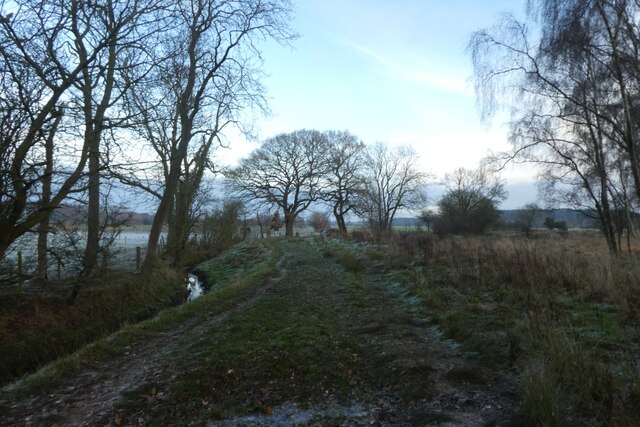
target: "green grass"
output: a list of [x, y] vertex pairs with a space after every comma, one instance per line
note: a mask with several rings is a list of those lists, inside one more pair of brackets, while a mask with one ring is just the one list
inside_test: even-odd
[[[247, 246], [240, 244], [213, 260], [202, 264], [199, 268], [210, 269], [234, 278], [213, 285], [209, 293], [195, 301], [164, 310], [153, 318], [126, 326], [113, 335], [89, 343], [73, 354], [58, 358], [33, 375], [28, 376], [10, 386], [11, 391], [20, 395], [32, 394], [38, 390], [49, 386], [64, 375], [76, 370], [122, 354], [126, 346], [139, 339], [144, 339], [182, 323], [197, 324], [202, 317], [212, 316], [230, 309], [238, 302], [251, 296], [258, 285], [275, 272], [275, 263], [279, 254], [278, 248], [268, 244], [256, 246], [247, 251]], [[180, 279], [181, 295], [184, 295], [184, 281]], [[236, 260], [244, 258], [245, 263], [239, 265]], [[250, 252], [259, 253], [259, 256], [249, 256]], [[66, 330], [66, 334], [73, 334], [74, 330]], [[215, 282], [212, 277], [211, 283]]]
[[0, 384], [6, 383], [34, 370], [53, 360], [71, 353], [85, 345], [126, 325], [149, 317], [163, 309], [182, 302], [185, 296], [184, 279], [171, 270], [162, 267], [148, 279], [131, 274], [118, 274], [84, 284], [74, 304], [67, 304], [65, 293], [54, 289], [44, 294], [21, 293], [3, 296], [0, 303]]
[[[176, 361], [179, 374], [170, 384], [143, 385], [129, 394], [129, 399], [119, 407], [123, 414], [154, 413], [147, 421], [152, 425], [161, 425], [177, 418], [195, 423], [210, 419], [231, 417], [238, 414], [265, 413], [270, 408], [288, 401], [304, 401], [308, 403], [321, 403], [329, 399], [348, 400], [351, 388], [361, 367], [358, 352], [346, 325], [351, 323], [343, 304], [350, 304], [344, 296], [352, 284], [348, 275], [343, 274], [332, 261], [317, 257], [316, 247], [300, 241], [279, 242], [284, 248], [284, 269], [296, 274], [285, 274], [280, 283], [269, 290], [249, 308], [233, 314], [227, 321], [212, 326], [192, 341]], [[142, 398], [153, 385], [165, 391], [166, 398], [160, 406]], [[203, 270], [210, 273], [219, 270], [209, 263]], [[326, 304], [326, 300], [333, 300], [336, 304]], [[212, 296], [208, 295], [203, 298], [210, 301]]]
[[357, 273], [362, 272], [365, 268], [365, 262], [355, 254], [353, 248], [345, 247], [342, 243], [337, 245], [335, 240], [334, 244], [326, 243], [322, 249], [322, 253], [324, 257], [332, 258], [341, 265], [347, 271]]
[[[376, 269], [378, 259], [368, 260], [369, 246], [326, 240], [280, 239], [270, 243], [282, 250], [282, 278], [252, 304], [199, 332], [174, 359], [177, 375], [166, 382], [143, 384], [131, 391], [117, 409], [125, 424], [141, 418], [149, 425], [173, 423], [198, 425], [213, 421], [254, 414], [267, 414], [281, 405], [296, 401], [302, 408], [322, 406], [329, 402], [347, 406], [356, 401], [371, 405], [378, 389], [397, 390], [406, 402], [418, 402], [431, 397], [435, 359], [424, 339], [424, 311], [418, 300], [407, 293], [401, 274]], [[446, 414], [422, 412], [418, 404], [415, 417], [440, 422], [450, 420]], [[460, 370], [459, 381], [479, 380], [470, 373]], [[223, 302], [214, 294], [202, 299], [218, 306]], [[224, 263], [215, 262], [205, 268], [209, 273], [218, 271]], [[162, 399], [150, 398], [150, 390], [161, 391]], [[226, 288], [240, 298], [239, 288], [234, 285]], [[326, 419], [329, 426], [340, 420]]]
[[637, 305], [632, 302], [640, 286], [638, 260], [633, 258], [611, 259], [598, 236], [581, 236], [573, 239], [541, 239], [534, 241], [501, 237], [434, 240], [423, 246], [404, 248], [402, 240], [388, 246], [390, 268], [403, 270], [408, 286], [430, 311], [432, 320], [449, 337], [459, 342], [462, 348], [482, 363], [507, 372], [514, 372], [521, 377], [523, 402], [522, 421], [529, 425], [560, 425], [575, 417], [606, 425], [629, 425], [640, 421], [634, 409], [640, 377], [635, 356], [640, 349], [640, 333], [628, 320], [636, 317]]
[[206, 287], [209, 288], [228, 282], [243, 275], [251, 268], [257, 264], [268, 260], [272, 257], [272, 253], [263, 245], [238, 244], [230, 251], [226, 254], [203, 262], [197, 265], [192, 271], [204, 277]]
[[[118, 355], [126, 344], [181, 325], [206, 325], [190, 336], [174, 358], [176, 377], [151, 384], [139, 384], [117, 408], [125, 423], [133, 423], [141, 416], [148, 425], [164, 425], [168, 423], [195, 424], [247, 414], [267, 414], [275, 407], [291, 401], [318, 406], [329, 400], [347, 403], [357, 397], [361, 402], [374, 397], [365, 391], [370, 387], [387, 388], [402, 383], [402, 396], [407, 402], [429, 399], [434, 361], [424, 343], [425, 318], [478, 364], [498, 370], [519, 381], [520, 405], [517, 425], [637, 425], [640, 414], [635, 404], [640, 396], [640, 374], [636, 360], [639, 349], [640, 264], [636, 258], [613, 259], [603, 252], [600, 240], [538, 240], [482, 238], [440, 240], [403, 237], [401, 241], [375, 245], [324, 239], [276, 239], [238, 245], [223, 255], [196, 267], [211, 288], [211, 292], [195, 302], [168, 310], [153, 319], [125, 329], [48, 368], [22, 385], [42, 385], [64, 372]], [[449, 380], [468, 383], [483, 382], [476, 372], [466, 366], [448, 373]], [[269, 279], [281, 274], [281, 282], [259, 293]], [[204, 320], [227, 312], [225, 321], [208, 324]], [[233, 309], [244, 302], [243, 310]]]
[[[407, 402], [424, 400], [431, 393], [433, 363], [421, 333], [416, 332], [416, 324], [426, 328], [416, 313], [421, 310], [396, 279], [401, 279], [390, 271], [375, 271], [366, 259], [367, 246], [307, 239], [277, 239], [236, 246], [222, 256], [197, 266], [212, 286], [210, 293], [191, 303], [164, 311], [154, 318], [126, 328], [106, 339], [101, 340], [29, 377], [9, 390], [13, 398], [47, 392], [59, 379], [80, 368], [96, 369], [123, 354], [127, 347], [153, 339], [161, 332], [183, 331], [180, 345], [171, 349], [172, 374], [139, 384], [116, 407], [117, 418], [124, 426], [142, 420], [147, 425], [201, 425], [216, 420], [255, 414], [267, 414], [279, 407], [294, 402], [302, 408], [320, 408], [329, 403], [347, 408], [355, 401], [367, 406], [377, 404], [376, 390], [400, 389]], [[327, 410], [316, 419], [330, 425], [346, 421], [343, 413]], [[366, 268], [350, 269], [343, 264], [347, 252]], [[435, 421], [449, 419], [445, 414], [419, 413], [415, 417], [426, 416]], [[331, 248], [346, 251], [337, 257], [321, 256]], [[210, 321], [223, 312], [219, 321]]]

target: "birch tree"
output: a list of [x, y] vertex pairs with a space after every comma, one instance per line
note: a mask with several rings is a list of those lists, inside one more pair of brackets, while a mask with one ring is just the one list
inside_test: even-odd
[[[596, 211], [611, 253], [617, 253], [621, 250], [620, 215], [615, 214], [621, 205], [628, 211], [635, 208], [640, 194], [640, 164], [638, 150], [639, 109], [640, 33], [637, 21], [640, 5], [637, 1], [624, 0], [552, 1], [529, 1], [527, 21], [522, 22], [507, 15], [494, 28], [475, 32], [470, 47], [475, 70], [476, 88], [482, 102], [484, 116], [491, 116], [499, 106], [508, 106], [512, 114], [511, 139], [513, 150], [501, 157], [506, 161], [514, 160], [533, 162], [541, 166], [541, 176], [546, 182], [547, 195], [550, 199], [572, 207]], [[632, 178], [632, 189], [628, 184], [628, 175]]]

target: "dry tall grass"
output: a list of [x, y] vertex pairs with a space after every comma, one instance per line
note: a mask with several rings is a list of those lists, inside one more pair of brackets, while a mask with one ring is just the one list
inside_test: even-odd
[[532, 425], [558, 425], [586, 420], [606, 425], [628, 425], [640, 423], [640, 412], [636, 407], [640, 392], [640, 258], [637, 241], [633, 255], [614, 257], [607, 252], [606, 242], [598, 235], [578, 234], [565, 238], [552, 234], [534, 239], [515, 237], [484, 237], [439, 239], [425, 234], [399, 235], [388, 242], [394, 263], [405, 267], [412, 276], [413, 291], [420, 296], [431, 310], [433, 318], [446, 334], [460, 341], [465, 349], [475, 352], [481, 360], [496, 367], [517, 372], [522, 382], [522, 423]]

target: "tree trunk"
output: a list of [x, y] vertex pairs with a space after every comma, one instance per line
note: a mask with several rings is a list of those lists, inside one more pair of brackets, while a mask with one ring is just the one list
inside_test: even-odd
[[169, 207], [167, 213], [166, 227], [167, 229], [166, 239], [165, 252], [173, 256], [178, 249], [177, 244], [178, 237], [177, 222], [179, 222], [178, 217], [176, 213], [176, 199], [178, 196], [180, 185], [181, 185], [179, 181], [176, 189], [176, 193], [172, 199]]
[[169, 172], [166, 176], [165, 188], [155, 215], [149, 235], [145, 257], [138, 272], [147, 275], [152, 272], [157, 262], [158, 241], [164, 224], [170, 214], [170, 210], [174, 202], [179, 183], [179, 179], [182, 172], [182, 162], [186, 158], [189, 145], [192, 137], [191, 132], [192, 132], [193, 124], [189, 117], [189, 106], [191, 101], [190, 94], [194, 84], [195, 77], [191, 76], [188, 84], [180, 99], [178, 107], [177, 106], [180, 125], [180, 134], [174, 149], [172, 149], [168, 168]]
[[182, 178], [178, 183], [173, 201], [173, 209], [170, 209], [169, 215], [173, 217], [169, 223], [168, 240], [172, 242], [168, 247], [168, 252], [172, 260], [174, 266], [181, 264], [188, 244], [188, 239], [195, 224], [194, 203], [198, 191], [200, 187], [207, 163], [208, 154], [214, 138], [210, 138], [206, 140], [203, 139], [203, 145], [196, 154], [192, 162], [189, 162], [185, 159], [183, 163]]
[[98, 260], [98, 255], [100, 248], [100, 169], [99, 146], [98, 139], [95, 134], [91, 136], [92, 140], [89, 158], [88, 195], [87, 228], [87, 240], [84, 254], [82, 276], [92, 276], [95, 272]]
[[[163, 194], [153, 220], [148, 239], [147, 248], [144, 259], [140, 267], [138, 272], [144, 275], [150, 274], [153, 270], [157, 262], [158, 241], [165, 221], [168, 215], [170, 206], [177, 186], [180, 166], [178, 162], [178, 166], [173, 165], [168, 176]], [[175, 160], [170, 163], [175, 163]]]
[[[89, 150], [88, 201], [87, 224], [87, 242], [84, 255], [82, 276], [89, 276], [94, 275], [98, 264], [98, 256], [100, 249], [100, 177], [101, 161], [100, 157], [101, 147], [101, 139], [105, 114], [110, 105], [115, 78], [116, 57], [118, 52], [115, 41], [109, 45], [106, 67], [107, 72], [104, 78], [104, 91], [99, 103], [95, 107], [95, 115], [93, 111], [94, 103], [93, 97], [94, 83], [87, 69], [83, 70], [83, 92], [85, 127], [85, 139], [88, 143]], [[80, 55], [86, 55], [83, 48]]]
[[40, 223], [38, 227], [37, 256], [37, 265], [35, 274], [35, 278], [38, 280], [44, 281], [48, 280], [48, 243], [49, 221], [49, 216], [46, 216]]
[[338, 212], [334, 211], [334, 215], [340, 234], [345, 236], [348, 234], [345, 219], [344, 220], [344, 215]]
[[259, 227], [260, 233], [260, 239], [265, 239], [263, 226], [262, 222], [260, 218], [260, 214], [258, 213], [256, 213], [256, 219]]
[[185, 182], [179, 182], [172, 205], [172, 209], [169, 210], [169, 217], [167, 235], [167, 253], [171, 260], [172, 265], [176, 266], [181, 265], [184, 258], [184, 254], [188, 241], [188, 237], [190, 233], [192, 221], [189, 214], [190, 200], [190, 192], [188, 188], [189, 184]]
[[42, 182], [42, 194], [41, 207], [47, 214], [41, 221], [38, 227], [37, 258], [36, 279], [44, 281], [48, 280], [48, 237], [50, 226], [50, 210], [52, 187], [53, 161], [53, 153], [54, 149], [53, 138], [59, 124], [62, 119], [62, 112], [60, 112], [45, 142], [45, 169]]
[[293, 235], [293, 227], [295, 219], [295, 218], [296, 217], [291, 214], [285, 212], [285, 237], [292, 237]]
[[[164, 224], [168, 217], [173, 203], [179, 182], [182, 161], [185, 157], [190, 138], [191, 125], [183, 121], [182, 126], [180, 142], [177, 149], [171, 154], [173, 154], [169, 163], [169, 172], [166, 177], [165, 187], [150, 230], [145, 257], [138, 271], [139, 273], [147, 275], [152, 272], [157, 262], [158, 241]], [[186, 115], [186, 112], [180, 115]]]

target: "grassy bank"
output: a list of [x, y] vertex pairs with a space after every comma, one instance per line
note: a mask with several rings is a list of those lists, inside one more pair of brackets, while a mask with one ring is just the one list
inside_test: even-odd
[[[244, 413], [269, 413], [272, 407], [287, 401], [309, 401], [318, 403], [337, 396], [346, 399], [349, 392], [350, 380], [358, 368], [353, 345], [344, 327], [346, 313], [341, 306], [317, 303], [327, 298], [338, 299], [334, 294], [340, 286], [343, 280], [335, 270], [335, 264], [317, 258], [316, 250], [299, 240], [289, 244], [281, 240], [277, 246], [285, 250], [281, 282], [247, 309], [232, 313], [229, 321], [211, 326], [194, 337], [175, 360], [178, 374], [170, 383], [145, 384], [129, 393], [129, 398], [118, 408], [126, 420], [142, 416], [148, 424], [159, 425], [172, 422], [197, 423], [212, 419], [221, 419]], [[198, 267], [207, 280], [221, 281], [220, 270], [227, 269], [214, 260]], [[234, 285], [228, 288], [235, 296], [236, 300], [248, 300], [240, 295], [244, 286]], [[149, 390], [162, 390], [162, 400], [143, 398], [149, 395]], [[203, 298], [214, 302], [218, 297], [213, 293]], [[242, 277], [247, 284], [260, 282]], [[327, 285], [320, 288], [316, 285], [319, 280]], [[287, 252], [291, 250], [297, 251], [294, 258]], [[235, 263], [242, 265], [242, 260], [235, 259]]]
[[[267, 277], [274, 274], [275, 266], [279, 251], [268, 244], [254, 245], [239, 244], [216, 258], [200, 264], [196, 267], [200, 275], [207, 275], [207, 280], [210, 290], [208, 294], [194, 301], [171, 308], [159, 307], [160, 312], [154, 317], [128, 325], [124, 322], [116, 333], [94, 340], [72, 354], [56, 359], [37, 372], [8, 386], [5, 390], [16, 398], [37, 394], [83, 368], [100, 366], [108, 361], [126, 354], [128, 348], [181, 324], [188, 330], [194, 327], [203, 320], [223, 312], [254, 293], [257, 285]], [[179, 286], [180, 302], [184, 301], [184, 278], [178, 277]], [[73, 333], [70, 329], [65, 333]]]
[[[254, 298], [241, 295], [252, 286], [227, 285], [228, 295], [244, 302], [242, 308], [228, 311], [224, 320], [203, 323], [172, 356], [175, 374], [140, 383], [117, 406], [115, 418], [124, 425], [137, 422], [148, 425], [274, 425], [419, 425], [456, 420], [461, 408], [451, 414], [438, 408], [437, 396], [444, 388], [442, 375], [449, 375], [438, 365], [445, 357], [447, 366], [455, 360], [437, 342], [425, 340], [432, 329], [414, 309], [413, 299], [406, 298], [401, 285], [393, 280], [393, 272], [377, 268], [380, 263], [363, 258], [362, 246], [343, 242], [308, 239], [279, 239], [273, 245], [283, 251], [277, 275], [254, 289]], [[220, 307], [227, 299], [213, 292], [195, 303], [202, 306]], [[505, 420], [511, 407], [507, 411], [490, 413], [473, 412], [476, 418]], [[463, 391], [446, 395], [453, 399], [492, 401], [486, 395], [462, 398]], [[464, 378], [453, 381], [462, 389], [466, 387], [469, 367], [462, 367]], [[212, 262], [207, 276], [218, 269], [218, 263]]]
[[118, 329], [124, 325], [145, 319], [168, 307], [182, 302], [185, 296], [184, 279], [177, 271], [162, 267], [150, 277], [143, 277], [133, 274], [121, 274], [95, 279], [83, 284], [80, 292], [73, 304], [68, 304], [69, 289], [59, 289], [62, 285], [50, 284], [50, 288], [36, 293], [26, 292], [4, 295], [0, 300], [0, 383], [4, 384], [34, 370], [55, 359], [71, 353], [83, 346]]
[[607, 252], [604, 240], [597, 236], [577, 236], [564, 239], [551, 237], [530, 240], [519, 238], [453, 238], [442, 240], [423, 235], [405, 235], [395, 239], [389, 246], [370, 253], [371, 258], [384, 258], [404, 275], [406, 282], [431, 312], [432, 319], [446, 335], [460, 342], [464, 349], [486, 364], [517, 374], [521, 378], [523, 400], [522, 423], [530, 425], [555, 425], [572, 424], [584, 419], [608, 425], [631, 425], [640, 422], [640, 411], [636, 405], [640, 396], [640, 259], [636, 256], [611, 257]]
[[[134, 273], [123, 273], [113, 272], [103, 276], [87, 279], [31, 285], [22, 291], [4, 292], [0, 299], [0, 376], [0, 384], [5, 384], [33, 371], [54, 360], [72, 353], [82, 347], [123, 327], [151, 317], [165, 309], [183, 303], [186, 296], [185, 280], [182, 271], [161, 264], [151, 276], [143, 277]], [[232, 275], [242, 273], [244, 268], [255, 264], [260, 258], [253, 253], [244, 254], [241, 246], [227, 258], [223, 257], [214, 269], [212, 261], [201, 264], [200, 269], [212, 269], [210, 276], [217, 278], [208, 282], [207, 287], [213, 286], [220, 281], [230, 280]], [[68, 298], [74, 285], [81, 285], [78, 296], [71, 304]], [[197, 253], [191, 251], [188, 258], [194, 260], [206, 257], [205, 252]]]

